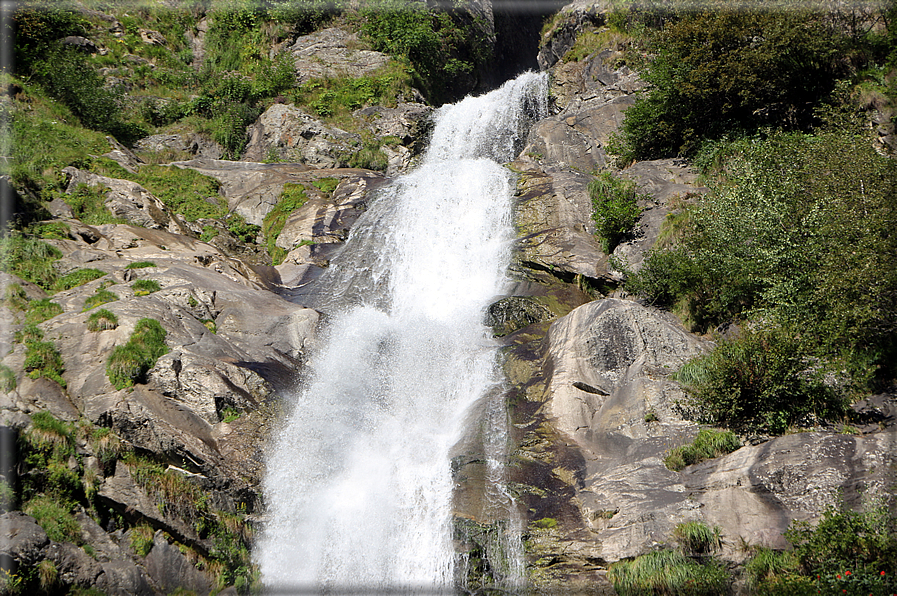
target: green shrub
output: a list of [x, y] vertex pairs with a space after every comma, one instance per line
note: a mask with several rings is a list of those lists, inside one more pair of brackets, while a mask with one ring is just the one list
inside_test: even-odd
[[27, 233], [42, 239], [59, 239], [61, 240], [68, 239], [70, 235], [70, 227], [63, 222], [55, 221], [49, 222], [37, 222], [32, 224], [27, 227]]
[[62, 387], [66, 388], [66, 383], [61, 374], [65, 369], [61, 356], [53, 343], [36, 340], [28, 340], [26, 346], [24, 369], [32, 379], [43, 377], [56, 382]]
[[144, 296], [160, 290], [161, 286], [157, 281], [149, 279], [137, 279], [132, 285], [135, 296]]
[[745, 564], [745, 572], [747, 576], [747, 584], [753, 593], [769, 593], [776, 589], [781, 582], [784, 575], [797, 574], [799, 570], [799, 560], [793, 551], [778, 551], [767, 548], [761, 546]]
[[63, 313], [62, 307], [58, 303], [52, 302], [48, 298], [37, 300], [32, 300], [28, 305], [25, 317], [26, 323], [38, 324]]
[[[257, 236], [261, 230], [260, 226], [253, 224], [248, 224], [242, 216], [236, 213], [232, 213], [227, 216], [226, 222], [228, 227], [228, 231], [236, 237], [240, 241], [246, 243], [255, 243]], [[206, 233], [204, 228], [204, 235]]]
[[89, 316], [86, 324], [89, 331], [94, 332], [98, 332], [106, 330], [115, 329], [118, 324], [118, 319], [116, 315], [107, 309], [100, 309]]
[[7, 365], [0, 363], [0, 391], [9, 392], [16, 388], [17, 382], [15, 372]]
[[67, 274], [57, 280], [53, 287], [54, 291], [64, 291], [90, 282], [106, 275], [106, 272], [90, 268], [85, 269], [78, 269]]
[[328, 196], [331, 195], [339, 184], [340, 180], [338, 178], [328, 177], [320, 178], [312, 182], [312, 185], [319, 189], [323, 193]]
[[133, 262], [129, 264], [125, 267], [126, 270], [146, 268], [152, 267], [156, 267], [155, 263], [151, 261], [141, 261], [137, 262]]
[[346, 120], [354, 110], [373, 105], [395, 106], [400, 95], [407, 95], [411, 89], [411, 78], [404, 69], [397, 65], [388, 65], [374, 73], [356, 78], [344, 77], [331, 77], [309, 80], [298, 88], [295, 93], [298, 104], [307, 106], [320, 117], [339, 121]]
[[132, 334], [126, 344], [117, 346], [113, 349], [107, 361], [107, 375], [111, 383], [118, 389], [132, 386], [136, 383], [145, 382], [145, 375], [154, 366], [157, 359], [169, 351], [164, 342], [167, 333], [158, 321], [147, 318], [138, 321]]
[[825, 18], [796, 8], [788, 11], [728, 10], [685, 12], [666, 22], [654, 41], [656, 56], [641, 74], [651, 86], [627, 111], [622, 126], [622, 143], [611, 150], [629, 161], [694, 154], [704, 139], [718, 138], [729, 131], [752, 131], [768, 125], [807, 129], [814, 122], [812, 109], [828, 98], [844, 68], [842, 57], [843, 38], [833, 31]]
[[76, 544], [82, 543], [80, 526], [72, 513], [72, 505], [49, 496], [38, 496], [28, 501], [23, 508], [25, 513], [35, 518], [36, 522], [43, 528], [49, 539], [58, 542], [68, 542]]
[[14, 334], [14, 340], [18, 343], [24, 343], [26, 344], [30, 341], [38, 341], [43, 339], [43, 331], [33, 323], [28, 323], [23, 326], [23, 328]]
[[601, 238], [603, 252], [610, 254], [620, 241], [631, 234], [641, 212], [637, 204], [638, 195], [635, 182], [619, 178], [608, 172], [603, 172], [590, 182], [588, 188], [593, 207], [592, 217], [596, 225], [596, 234]]
[[608, 569], [607, 576], [620, 596], [651, 596], [664, 594], [698, 596], [715, 596], [725, 593], [729, 577], [724, 567], [720, 564], [712, 560], [704, 564], [698, 563], [675, 550], [657, 550], [640, 556], [630, 561], [622, 561], [612, 564]]
[[99, 305], [116, 301], [120, 298], [118, 295], [104, 288], [98, 288], [93, 295], [89, 296], [85, 301], [82, 312], [90, 310]]
[[776, 434], [783, 432], [809, 414], [824, 418], [843, 415], [846, 406], [842, 398], [822, 381], [819, 371], [813, 372], [810, 363], [798, 340], [785, 332], [753, 331], [746, 329], [735, 339], [721, 341], [709, 354], [691, 360], [677, 372], [676, 377], [688, 394], [688, 407], [693, 408], [699, 420], [714, 425], [757, 429]]
[[0, 238], [0, 270], [10, 273], [37, 285], [46, 290], [51, 290], [57, 280], [57, 274], [52, 262], [62, 257], [62, 253], [54, 247], [39, 240], [26, 237], [19, 232], [12, 230], [4, 237]]
[[730, 431], [723, 430], [701, 429], [698, 433], [693, 443], [672, 449], [664, 459], [666, 467], [675, 471], [680, 471], [686, 466], [727, 454], [741, 447], [741, 443], [737, 436]]
[[37, 565], [38, 582], [41, 588], [45, 592], [49, 592], [57, 584], [59, 577], [58, 569], [53, 561], [49, 559], [44, 559]]

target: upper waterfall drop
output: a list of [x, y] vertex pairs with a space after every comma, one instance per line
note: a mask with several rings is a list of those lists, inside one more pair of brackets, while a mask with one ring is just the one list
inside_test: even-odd
[[[255, 552], [265, 585], [279, 590], [347, 587], [378, 590], [450, 588], [455, 578], [451, 530], [452, 479], [448, 452], [457, 440], [466, 409], [502, 384], [497, 350], [483, 321], [484, 308], [505, 286], [514, 235], [512, 217], [513, 175], [499, 164], [513, 159], [531, 122], [546, 112], [547, 76], [528, 72], [491, 93], [439, 108], [431, 143], [418, 169], [385, 188], [353, 229], [345, 247], [319, 282], [319, 295], [327, 294], [320, 306], [332, 315], [319, 349], [311, 358], [309, 379], [289, 400], [290, 412], [269, 453], [264, 489], [270, 519]], [[497, 423], [495, 433], [507, 432]]]

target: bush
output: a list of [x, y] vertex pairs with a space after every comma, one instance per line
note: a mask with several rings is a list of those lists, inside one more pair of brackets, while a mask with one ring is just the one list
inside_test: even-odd
[[157, 359], [169, 351], [164, 342], [167, 333], [158, 321], [149, 318], [139, 319], [127, 343], [114, 348], [107, 361], [107, 375], [111, 383], [119, 390], [145, 381], [145, 375], [154, 366]]
[[607, 576], [620, 596], [644, 596], [665, 595], [714, 596], [725, 593], [729, 577], [724, 567], [713, 560], [705, 564], [698, 563], [675, 550], [658, 550], [640, 556], [630, 561], [622, 561], [613, 564], [608, 568]]
[[38, 496], [27, 502], [23, 508], [25, 513], [35, 518], [36, 522], [43, 528], [49, 539], [58, 542], [67, 542], [77, 544], [82, 543], [80, 526], [72, 514], [72, 506], [68, 503], [49, 496]]
[[106, 330], [115, 329], [118, 324], [118, 319], [116, 315], [110, 311], [105, 309], [100, 309], [89, 316], [86, 324], [89, 331], [94, 332], [98, 332]]
[[56, 281], [53, 286], [54, 291], [64, 291], [90, 282], [106, 275], [106, 272], [90, 268], [85, 269], [78, 269], [67, 274]]
[[656, 56], [642, 75], [651, 87], [627, 110], [621, 130], [621, 146], [611, 149], [626, 161], [695, 154], [703, 140], [718, 138], [727, 132], [752, 131], [768, 125], [804, 130], [814, 123], [813, 108], [829, 97], [839, 76], [845, 74], [842, 61], [843, 39], [831, 29], [822, 16], [798, 9], [783, 12], [746, 10], [685, 12], [666, 22], [654, 41]]
[[620, 241], [631, 233], [641, 213], [637, 203], [638, 195], [635, 182], [618, 178], [608, 172], [604, 172], [590, 182], [588, 188], [593, 207], [592, 217], [596, 225], [596, 234], [601, 238], [603, 251], [609, 255]]
[[144, 296], [160, 290], [161, 286], [157, 281], [149, 279], [138, 279], [132, 285], [135, 296]]
[[666, 467], [675, 471], [680, 471], [686, 466], [731, 453], [741, 447], [741, 443], [737, 436], [730, 431], [722, 430], [702, 429], [698, 433], [693, 443], [672, 449], [664, 459]]
[[790, 426], [798, 425], [805, 416], [812, 415], [824, 418], [842, 415], [846, 410], [845, 401], [822, 381], [820, 371], [813, 371], [809, 359], [797, 339], [784, 332], [744, 330], [739, 338], [721, 341], [712, 352], [687, 362], [675, 376], [689, 395], [688, 407], [693, 408], [699, 420], [713, 425], [757, 429], [776, 434], [782, 433]]
[[[120, 298], [118, 295], [110, 291], [103, 288], [98, 288], [93, 295], [89, 296], [85, 301], [82, 312], [90, 310], [99, 305], [116, 301]], [[88, 320], [92, 319], [93, 315]]]

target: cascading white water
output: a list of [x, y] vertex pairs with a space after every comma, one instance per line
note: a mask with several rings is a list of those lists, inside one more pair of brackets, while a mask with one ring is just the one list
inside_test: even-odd
[[[458, 439], [466, 408], [502, 384], [495, 346], [483, 322], [485, 306], [505, 287], [513, 234], [511, 217], [512, 175], [498, 163], [513, 160], [527, 122], [544, 114], [547, 91], [546, 75], [526, 73], [493, 92], [438, 109], [431, 145], [418, 169], [388, 186], [356, 225], [344, 249], [318, 283], [319, 307], [332, 315], [319, 349], [312, 358], [310, 379], [290, 400], [290, 414], [268, 457], [268, 472], [263, 486], [269, 519], [255, 552], [265, 586], [278, 590], [349, 588], [377, 590], [451, 588], [454, 577], [451, 526], [452, 483], [448, 451]], [[496, 423], [492, 443], [505, 442], [506, 424]], [[502, 476], [496, 463], [494, 477]]]

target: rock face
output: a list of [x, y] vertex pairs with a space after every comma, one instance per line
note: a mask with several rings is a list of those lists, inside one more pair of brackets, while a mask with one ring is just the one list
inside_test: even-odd
[[360, 44], [356, 35], [339, 28], [329, 28], [307, 35], [298, 37], [288, 51], [293, 55], [298, 82], [302, 83], [313, 78], [344, 76], [355, 78], [369, 74], [386, 65], [388, 57], [382, 53], [364, 49], [354, 49]]
[[348, 157], [361, 142], [360, 136], [324, 124], [293, 105], [287, 104], [274, 104], [263, 113], [249, 129], [250, 140], [244, 152], [243, 159], [247, 161], [282, 161], [299, 163], [322, 168], [334, 168], [343, 165]]

